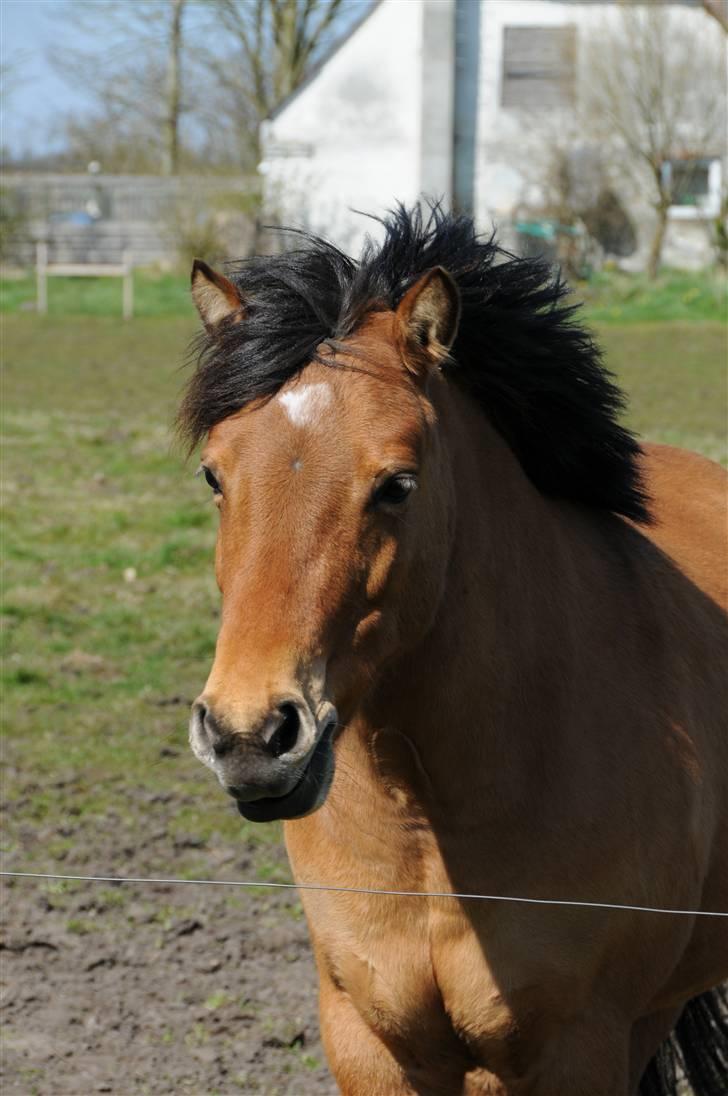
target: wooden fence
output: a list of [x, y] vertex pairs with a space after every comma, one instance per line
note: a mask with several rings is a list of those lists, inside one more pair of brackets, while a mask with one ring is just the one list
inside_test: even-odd
[[242, 255], [247, 235], [252, 240], [255, 228], [254, 208], [258, 181], [249, 177], [221, 177], [217, 178], [41, 174], [43, 173], [5, 173], [2, 183], [5, 199], [11, 202], [20, 224], [12, 236], [13, 261], [29, 266], [36, 261], [36, 244], [41, 241], [48, 246], [48, 260], [53, 264], [99, 264], [122, 265], [124, 252], [131, 252], [135, 266], [163, 261], [176, 262], [180, 245], [179, 219], [184, 216], [193, 227], [196, 216], [201, 221], [214, 214], [222, 221], [235, 219], [238, 239], [231, 247], [231, 255]]
[[133, 266], [131, 253], [127, 251], [123, 253], [121, 264], [97, 263], [48, 263], [48, 245], [44, 242], [39, 242], [36, 247], [37, 312], [45, 315], [48, 310], [48, 299], [47, 280], [49, 276], [94, 277], [117, 277], [122, 279], [122, 313], [125, 320], [133, 317]]

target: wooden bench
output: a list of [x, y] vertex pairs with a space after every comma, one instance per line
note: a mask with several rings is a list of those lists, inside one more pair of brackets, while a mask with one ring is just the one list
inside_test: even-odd
[[123, 279], [122, 300], [122, 311], [124, 320], [133, 317], [133, 266], [130, 252], [124, 251], [122, 255], [122, 263], [116, 264], [48, 263], [48, 244], [39, 241], [36, 248], [37, 304], [37, 313], [46, 314], [48, 310], [47, 281], [48, 276], [93, 277], [119, 277]]

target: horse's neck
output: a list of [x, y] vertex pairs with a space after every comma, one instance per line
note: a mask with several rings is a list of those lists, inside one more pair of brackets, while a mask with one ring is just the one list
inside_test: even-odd
[[[571, 537], [567, 510], [545, 500], [527, 480], [510, 449], [463, 396], [450, 411], [460, 419], [449, 432], [456, 440], [452, 455], [458, 513], [446, 588], [435, 625], [418, 649], [405, 655], [371, 704], [372, 725], [389, 730], [378, 735], [381, 744], [389, 733], [412, 744], [398, 751], [402, 773], [412, 757], [411, 778], [421, 789], [424, 772], [432, 793], [443, 806], [495, 792], [519, 802], [528, 770], [537, 771], [554, 745], [549, 729], [557, 726], [567, 692], [572, 645], [564, 605], [570, 580]], [[508, 757], [514, 762], [514, 780], [508, 785]], [[514, 735], [521, 736], [521, 746], [514, 748]]]

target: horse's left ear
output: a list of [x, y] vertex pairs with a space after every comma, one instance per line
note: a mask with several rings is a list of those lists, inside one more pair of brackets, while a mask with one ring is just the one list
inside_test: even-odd
[[191, 287], [192, 297], [205, 327], [210, 334], [225, 320], [238, 322], [244, 318], [245, 308], [241, 297], [233, 283], [226, 277], [213, 269], [200, 259], [194, 259], [191, 275]]
[[405, 294], [396, 311], [398, 335], [406, 365], [419, 373], [423, 365], [437, 365], [445, 359], [456, 337], [460, 314], [460, 296], [457, 286], [449, 273], [443, 267], [435, 267], [419, 279]]

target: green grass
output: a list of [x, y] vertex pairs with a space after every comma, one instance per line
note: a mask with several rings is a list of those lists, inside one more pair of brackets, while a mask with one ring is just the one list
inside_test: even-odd
[[[195, 325], [189, 311], [185, 318], [119, 320], [103, 317], [6, 316], [3, 321], [3, 664], [4, 716], [9, 774], [3, 793], [24, 796], [23, 815], [32, 826], [70, 813], [91, 816], [130, 811], [128, 794], [174, 793], [171, 832], [206, 836], [215, 831], [266, 846], [278, 838], [275, 827], [248, 827], [226, 805], [215, 782], [190, 756], [186, 742], [187, 706], [202, 686], [213, 654], [219, 601], [212, 571], [216, 516], [209, 492], [171, 445], [170, 426], [183, 377], [178, 368]], [[724, 456], [726, 435], [725, 328], [717, 323], [607, 326], [601, 331], [608, 361], [632, 397], [630, 421], [644, 435], [696, 448], [714, 457]], [[35, 845], [27, 856], [45, 855]]]
[[634, 324], [621, 328], [609, 325], [597, 327], [597, 336], [604, 350], [606, 362], [615, 373], [629, 400], [627, 423], [644, 438], [693, 449], [725, 464], [728, 452], [728, 332], [724, 325], [713, 323], [694, 324], [673, 322], [669, 324]]
[[[605, 270], [588, 281], [574, 284], [574, 298], [584, 301], [589, 322], [621, 325], [633, 323], [684, 321], [689, 322], [728, 322], [728, 301], [725, 277], [715, 271], [683, 272], [667, 270], [653, 283], [644, 276]], [[55, 316], [85, 315], [119, 317], [121, 310], [121, 283], [120, 279], [52, 277], [48, 280], [49, 314]], [[186, 271], [165, 273], [152, 269], [140, 269], [135, 272], [135, 315], [142, 317], [178, 316], [182, 319], [189, 315], [189, 278]], [[35, 302], [35, 282], [32, 276], [26, 276], [16, 280], [4, 280], [0, 287], [0, 312], [33, 311]]]
[[32, 773], [38, 786], [28, 794], [27, 813], [37, 821], [55, 813], [63, 796], [52, 788], [60, 773], [74, 775], [74, 801], [87, 813], [126, 808], [125, 787], [171, 788], [192, 797], [175, 811], [173, 829], [186, 833], [209, 833], [212, 826], [240, 828], [241, 820], [223, 810], [205, 811], [206, 800], [217, 797], [216, 788], [188, 760], [186, 742], [187, 705], [205, 681], [217, 628], [217, 595], [212, 568], [216, 513], [205, 489], [171, 445], [170, 425], [182, 378], [178, 369], [194, 327], [193, 320], [136, 320], [129, 324], [104, 318], [37, 319], [18, 315], [3, 322], [3, 663], [4, 716], [11, 760], [22, 749], [22, 774]]
[[[49, 316], [78, 315], [120, 317], [122, 308], [122, 282], [121, 278], [61, 277], [51, 276], [47, 281]], [[189, 276], [185, 274], [164, 272], [153, 269], [139, 269], [134, 272], [134, 315], [140, 317], [185, 317], [189, 315]], [[4, 278], [0, 284], [0, 312], [35, 311], [36, 285], [34, 276], [27, 275], [20, 278]]]
[[691, 322], [728, 322], [728, 284], [724, 275], [712, 271], [694, 272], [668, 271], [662, 273], [655, 282], [651, 282], [643, 275], [631, 275], [609, 270], [594, 276], [590, 281], [575, 285], [575, 295], [585, 303], [587, 317], [591, 323], [619, 325], [682, 321]]

